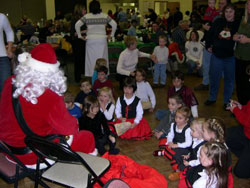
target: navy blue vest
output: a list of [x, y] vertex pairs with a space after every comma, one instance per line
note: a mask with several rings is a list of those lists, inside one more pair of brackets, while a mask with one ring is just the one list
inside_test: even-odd
[[181, 143], [185, 142], [185, 132], [189, 127], [188, 123], [183, 129], [181, 133], [176, 132], [176, 123], [174, 123], [174, 128], [173, 126], [174, 132], [174, 136], [173, 143], [177, 144], [175, 143]]
[[191, 149], [190, 156], [189, 160], [196, 160], [197, 158], [197, 153], [200, 147], [206, 143], [206, 141], [204, 141], [202, 142], [196, 146], [196, 147]]

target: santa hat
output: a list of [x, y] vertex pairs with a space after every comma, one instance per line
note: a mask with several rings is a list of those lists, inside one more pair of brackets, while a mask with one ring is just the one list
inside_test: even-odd
[[59, 70], [59, 66], [60, 64], [57, 60], [57, 58], [54, 50], [50, 44], [46, 43], [43, 43], [38, 45], [29, 53], [25, 52], [21, 54], [18, 56], [18, 60], [20, 63], [29, 67], [31, 67], [31, 69], [36, 70], [40, 72], [55, 72]]

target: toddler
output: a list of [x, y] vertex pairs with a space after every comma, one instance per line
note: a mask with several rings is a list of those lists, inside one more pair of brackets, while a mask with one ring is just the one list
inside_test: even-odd
[[146, 78], [146, 72], [142, 69], [138, 69], [136, 72], [136, 81], [137, 89], [135, 93], [136, 96], [141, 99], [142, 106], [144, 110], [149, 109], [150, 112], [153, 112], [154, 109], [156, 104], [156, 100], [154, 92], [152, 89], [152, 88], [149, 83], [145, 80]]
[[135, 92], [137, 88], [136, 82], [134, 78], [130, 77], [127, 77], [124, 81], [124, 85], [123, 92], [124, 90], [124, 95], [118, 98], [116, 105], [115, 112], [117, 119], [118, 117], [117, 123], [124, 122], [128, 122], [132, 123], [130, 129], [125, 132], [125, 133], [121, 135], [121, 138], [128, 139], [142, 140], [151, 138], [152, 133], [148, 123], [143, 117], [143, 110], [140, 99], [136, 96], [135, 97]]
[[74, 97], [72, 93], [68, 92], [67, 91], [64, 95], [64, 100], [66, 107], [70, 114], [78, 119], [79, 118], [82, 116], [82, 112], [81, 108], [74, 104]]
[[162, 35], [160, 36], [159, 37], [159, 46], [156, 46], [153, 53], [156, 57], [154, 62], [155, 62], [154, 68], [153, 83], [154, 84], [153, 87], [157, 87], [159, 79], [160, 79], [160, 86], [163, 87], [165, 86], [166, 82], [167, 75], [166, 72], [166, 68], [168, 61], [169, 50], [168, 49], [166, 46], [167, 41], [167, 37], [163, 35]]
[[213, 22], [214, 18], [219, 15], [219, 13], [216, 9], [215, 7], [216, 3], [216, 0], [208, 0], [208, 7], [205, 12], [203, 19], [203, 20], [207, 20], [211, 22]]
[[92, 77], [92, 85], [94, 85], [95, 79], [96, 81], [98, 77], [97, 72], [98, 68], [102, 66], [108, 67], [107, 66], [107, 60], [103, 58], [98, 58], [96, 61], [96, 63]]
[[77, 95], [75, 99], [75, 103], [81, 108], [83, 107], [84, 101], [85, 98], [90, 95], [92, 96], [96, 96], [94, 91], [92, 89], [92, 85], [90, 84], [90, 80], [86, 78], [82, 80], [81, 83], [80, 87], [80, 91]]
[[102, 155], [106, 152], [105, 145], [109, 144], [110, 149], [109, 150], [109, 154], [117, 154], [121, 151], [119, 149], [115, 148], [116, 142], [115, 137], [112, 136], [110, 131], [108, 127], [107, 121], [103, 113], [101, 112], [100, 111], [100, 107], [97, 98], [92, 96], [88, 96], [85, 98], [84, 105], [84, 112], [83, 116], [79, 120], [79, 129], [82, 130], [88, 130], [92, 132], [94, 136], [95, 140], [96, 148], [97, 148], [100, 155]]

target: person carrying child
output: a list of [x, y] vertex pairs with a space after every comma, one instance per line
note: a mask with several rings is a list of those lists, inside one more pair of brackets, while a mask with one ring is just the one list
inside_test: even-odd
[[98, 79], [97, 69], [98, 71], [99, 67], [103, 66], [107, 67], [107, 60], [103, 58], [98, 58], [96, 61], [95, 67], [94, 70], [92, 77], [92, 78], [91, 82], [93, 86], [95, 81], [96, 80]]
[[109, 144], [110, 149], [109, 150], [109, 154], [117, 154], [121, 151], [117, 148], [115, 148], [116, 142], [116, 141], [115, 137], [111, 135], [111, 132], [108, 127], [107, 121], [104, 115], [100, 110], [100, 107], [97, 98], [92, 96], [88, 96], [85, 98], [84, 105], [84, 112], [83, 116], [79, 120], [79, 129], [82, 130], [88, 130], [92, 132], [94, 136], [95, 140], [96, 147], [100, 155], [102, 155], [106, 152], [105, 145]]
[[139, 98], [140, 98], [142, 104], [143, 110], [148, 110], [151, 112], [153, 112], [154, 109], [156, 104], [156, 100], [154, 92], [152, 89], [152, 88], [149, 83], [149, 82], [146, 81], [146, 72], [142, 69], [137, 69], [136, 72], [136, 80], [137, 90], [135, 91], [135, 95]]
[[153, 87], [158, 87], [158, 81], [160, 81], [160, 87], [164, 87], [166, 83], [167, 76], [166, 72], [166, 68], [168, 61], [169, 50], [168, 49], [166, 46], [167, 42], [167, 37], [163, 35], [160, 35], [159, 38], [159, 45], [154, 48], [154, 52], [153, 53], [156, 57], [154, 62], [155, 62], [154, 68], [153, 83]]
[[[228, 184], [228, 188], [233, 188], [233, 178], [231, 170], [232, 168], [232, 162], [230, 150], [228, 148], [225, 143], [225, 126], [222, 120], [221, 120], [217, 118], [210, 118], [205, 121], [205, 122], [202, 127], [203, 137], [204, 140], [208, 142], [212, 141], [216, 141], [224, 144], [228, 151], [227, 153], [228, 157], [227, 165], [226, 170], [227, 168]], [[196, 181], [201, 177], [200, 173], [204, 170], [202, 163], [201, 164], [193, 167], [189, 167], [184, 170], [185, 171], [180, 174], [180, 179], [178, 187], [181, 188], [192, 187], [195, 182]]]
[[107, 77], [108, 72], [108, 68], [104, 66], [102, 66], [97, 69], [98, 79], [94, 81], [93, 89], [96, 94], [97, 97], [98, 95], [98, 91], [103, 87], [109, 87], [112, 91], [113, 93], [113, 85], [111, 81]]
[[191, 131], [191, 135], [193, 139], [191, 148], [189, 149], [189, 153], [186, 155], [175, 155], [173, 161], [171, 161], [172, 168], [175, 170], [177, 170], [177, 172], [172, 173], [167, 177], [171, 180], [174, 181], [179, 179], [180, 177], [180, 173], [187, 167], [192, 167], [196, 166], [200, 164], [200, 152], [201, 146], [205, 144], [206, 142], [203, 138], [203, 132], [202, 127], [205, 122], [205, 119], [203, 118], [195, 118], [191, 123], [190, 127]]
[[148, 123], [143, 117], [143, 110], [140, 99], [134, 95], [137, 88], [136, 82], [134, 78], [130, 77], [126, 78], [125, 77], [123, 92], [124, 90], [124, 95], [119, 97], [116, 103], [115, 113], [117, 118], [117, 123], [126, 122], [131, 122], [130, 129], [120, 136], [121, 138], [126, 139], [142, 140], [151, 138], [152, 134], [151, 130]]
[[153, 59], [151, 60], [155, 60], [155, 57], [156, 56], [141, 52], [137, 49], [137, 41], [136, 37], [132, 36], [127, 36], [125, 39], [125, 41], [126, 49], [120, 54], [117, 66], [117, 74], [120, 84], [120, 89], [123, 89], [123, 83], [125, 78], [131, 76], [135, 76], [135, 72], [139, 57], [147, 57]]
[[153, 155], [156, 156], [163, 156], [163, 155], [167, 158], [172, 161], [175, 155], [185, 155], [189, 153], [189, 152], [188, 148], [191, 146], [192, 142], [191, 130], [190, 130], [188, 122], [191, 115], [190, 109], [184, 106], [178, 109], [177, 109], [175, 117], [175, 122], [171, 124], [170, 132], [168, 133], [167, 138], [167, 142], [164, 144], [166, 145], [164, 149], [162, 149], [154, 151]]
[[74, 97], [72, 93], [70, 92], [66, 92], [64, 95], [64, 101], [67, 109], [69, 113], [73, 116], [78, 119], [79, 118], [82, 116], [82, 111], [80, 107], [74, 104]]
[[166, 112], [166, 114], [155, 129], [153, 131], [155, 137], [160, 140], [159, 146], [163, 144], [164, 146], [166, 142], [166, 137], [170, 130], [171, 125], [175, 120], [175, 114], [178, 108], [182, 107], [183, 105], [183, 103], [182, 98], [178, 95], [174, 95], [170, 97], [169, 96], [168, 103], [168, 108]]
[[75, 99], [75, 103], [81, 108], [83, 108], [84, 100], [87, 96], [91, 95], [92, 96], [96, 96], [94, 91], [92, 90], [92, 86], [89, 79], [86, 78], [82, 80], [81, 83], [80, 87], [80, 91], [77, 95]]

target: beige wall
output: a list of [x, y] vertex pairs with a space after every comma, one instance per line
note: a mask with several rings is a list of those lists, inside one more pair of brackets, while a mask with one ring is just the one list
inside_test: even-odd
[[46, 8], [46, 16], [47, 20], [52, 19], [56, 18], [55, 17], [55, 1], [53, 0], [45, 0]]

